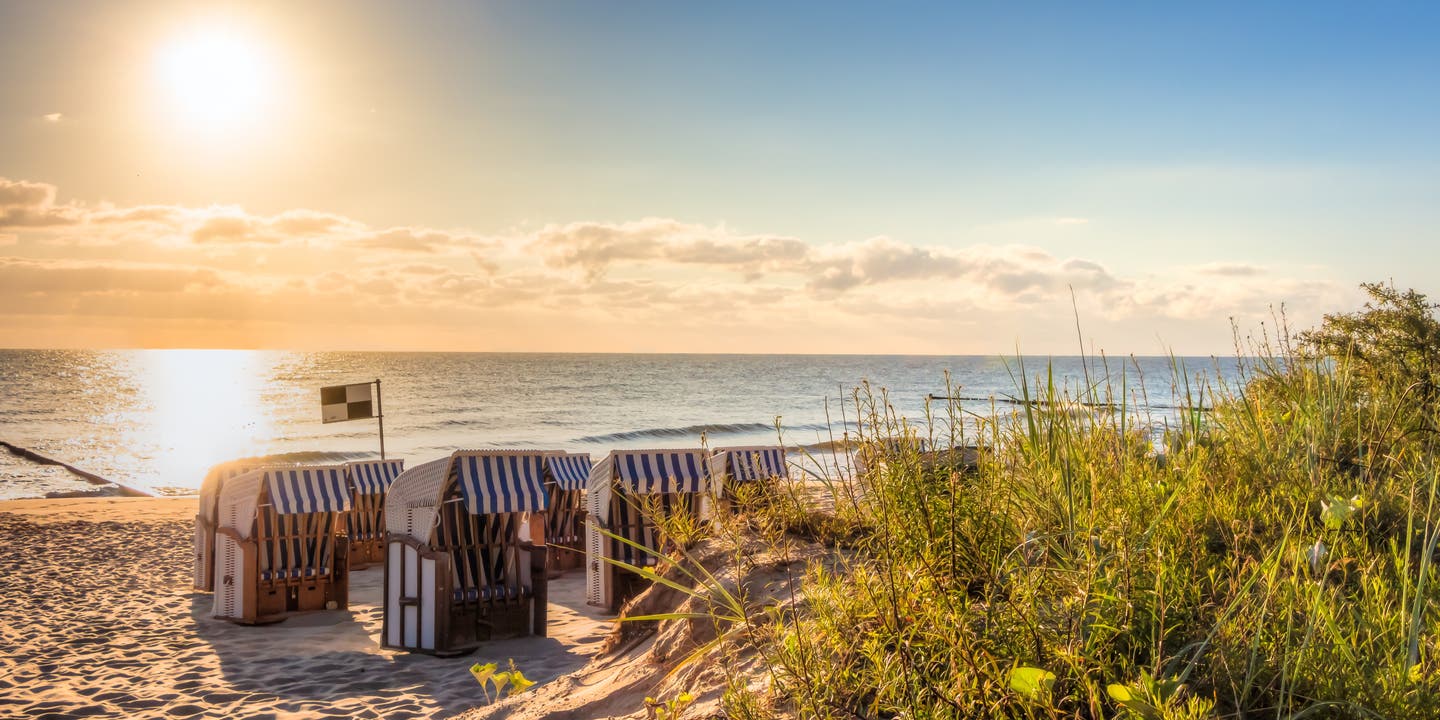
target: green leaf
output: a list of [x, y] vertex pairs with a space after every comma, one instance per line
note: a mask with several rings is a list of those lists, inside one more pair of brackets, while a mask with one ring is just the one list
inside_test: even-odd
[[1321, 518], [1326, 527], [1330, 529], [1340, 529], [1344, 524], [1354, 513], [1361, 503], [1359, 495], [1352, 499], [1348, 499], [1338, 496], [1332, 496], [1328, 502], [1322, 500], [1321, 507]]
[[496, 673], [491, 676], [491, 680], [495, 687], [496, 691], [498, 697], [503, 688], [511, 681], [511, 671], [504, 672]]
[[490, 663], [482, 665], [480, 663], [476, 663], [469, 668], [471, 674], [483, 685], [493, 675], [497, 668], [496, 663]]
[[536, 683], [526, 678], [520, 670], [513, 670], [510, 679], [512, 689], [509, 694], [514, 695], [523, 693]]
[[1022, 666], [1011, 669], [1009, 683], [1011, 688], [1024, 696], [1035, 699], [1049, 692], [1054, 683], [1056, 676], [1052, 673], [1040, 668]]
[[1133, 700], [1133, 695], [1127, 686], [1120, 684], [1109, 684], [1106, 689], [1107, 694], [1118, 703], [1123, 705]]

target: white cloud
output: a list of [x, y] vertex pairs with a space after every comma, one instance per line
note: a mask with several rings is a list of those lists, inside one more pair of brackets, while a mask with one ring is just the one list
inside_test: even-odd
[[[1041, 342], [1071, 342], [1074, 312], [1100, 327], [1152, 339], [1164, 326], [1210, 327], [1222, 344], [1229, 336], [1228, 317], [1261, 316], [1281, 301], [1312, 311], [1337, 307], [1347, 297], [1317, 271], [1271, 270], [1238, 260], [1156, 269], [1148, 273], [1117, 273], [1096, 257], [1066, 256], [1021, 243], [973, 244], [916, 243], [885, 236], [831, 244], [657, 217], [625, 222], [573, 222], [497, 237], [417, 225], [377, 228], [344, 216], [303, 207], [265, 216], [235, 206], [94, 205], [59, 202], [54, 185], [0, 179], [0, 244], [38, 256], [0, 258], [0, 327], [15, 326], [17, 316], [50, 316], [56, 328], [90, 326], [98, 316], [126, 327], [181, 322], [192, 333], [197, 322], [262, 323], [276, 336], [321, 343], [337, 326], [417, 324], [452, 338], [473, 338], [472, 348], [495, 348], [505, 327], [504, 347], [525, 350], [524, 337], [548, 338], [560, 327], [598, 343], [569, 350], [626, 348], [617, 338], [646, 329], [665, 329], [654, 338], [676, 337], [674, 350], [864, 351], [871, 348], [844, 344], [847, 338], [890, 337], [894, 352], [952, 350], [979, 352], [1006, 349], [1024, 333], [1040, 333]], [[712, 337], [714, 327], [741, 329], [739, 342]], [[752, 333], [770, 338], [764, 347], [743, 344]], [[1052, 224], [1080, 224], [1080, 218], [1058, 218]], [[225, 336], [212, 327], [204, 337]]]

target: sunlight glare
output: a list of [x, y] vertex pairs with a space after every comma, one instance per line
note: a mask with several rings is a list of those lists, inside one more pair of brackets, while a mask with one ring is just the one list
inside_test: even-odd
[[147, 459], [156, 469], [155, 480], [161, 486], [181, 487], [197, 485], [209, 467], [223, 460], [261, 454], [270, 449], [275, 431], [274, 420], [261, 401], [272, 366], [264, 352], [217, 350], [165, 350], [140, 353], [132, 372], [141, 391], [142, 421], [131, 426], [129, 447], [154, 456]]
[[265, 119], [274, 96], [275, 73], [271, 60], [256, 41], [231, 30], [209, 29], [188, 34], [164, 47], [157, 56], [158, 75], [162, 86], [169, 96], [171, 111], [177, 124], [184, 129], [213, 133], [225, 133], [255, 126]]

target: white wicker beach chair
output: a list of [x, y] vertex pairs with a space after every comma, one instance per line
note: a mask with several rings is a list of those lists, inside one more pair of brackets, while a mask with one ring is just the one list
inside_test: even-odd
[[229, 479], [221, 489], [217, 507], [214, 616], [248, 625], [283, 620], [288, 613], [324, 609], [345, 609], [348, 604], [348, 546], [337, 537], [341, 519], [352, 507], [342, 465], [297, 465], [263, 468]]
[[[710, 477], [707, 454], [701, 449], [615, 450], [592, 467], [587, 489], [587, 602], [613, 611], [644, 587], [644, 579], [604, 560], [608, 558], [639, 567], [656, 564], [656, 554], [666, 551], [653, 518], [642, 512], [642, 498], [648, 497], [649, 510], [668, 516], [683, 512], [692, 514], [697, 521], [706, 517]], [[639, 544], [644, 550], [603, 534], [602, 530]]]
[[347, 483], [352, 493], [352, 510], [346, 517], [346, 535], [350, 546], [349, 557], [351, 570], [360, 569], [374, 563], [383, 563], [385, 551], [384, 499], [389, 487], [404, 469], [404, 461], [399, 459], [354, 461], [345, 464]]
[[387, 492], [385, 518], [387, 530], [382, 647], [443, 655], [470, 653], [486, 640], [515, 635], [545, 635], [547, 601], [544, 546], [521, 537], [529, 514], [545, 512], [545, 451], [485, 450], [456, 452], [450, 456], [403, 471]]

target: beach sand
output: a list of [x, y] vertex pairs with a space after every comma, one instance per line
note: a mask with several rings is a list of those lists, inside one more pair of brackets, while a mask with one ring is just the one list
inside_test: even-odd
[[245, 627], [210, 618], [211, 595], [191, 591], [191, 549], [195, 499], [87, 498], [0, 501], [0, 716], [179, 718], [341, 717], [372, 718], [448, 717], [487, 703], [468, 667], [475, 662], [515, 662], [529, 678], [545, 684], [586, 667], [612, 625], [608, 617], [583, 603], [584, 575], [576, 569], [550, 584], [549, 637], [494, 641], [467, 657], [443, 659], [380, 649], [382, 568], [376, 567], [352, 573], [350, 611], [297, 615], [273, 626]]

